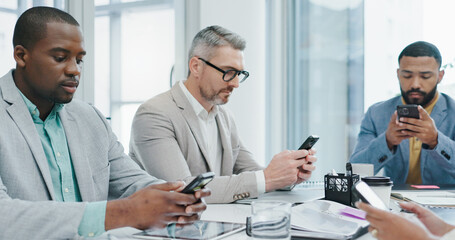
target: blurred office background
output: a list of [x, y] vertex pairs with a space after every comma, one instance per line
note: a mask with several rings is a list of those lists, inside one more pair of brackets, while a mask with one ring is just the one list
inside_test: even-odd
[[354, 147], [363, 113], [374, 102], [385, 100], [400, 93], [396, 76], [397, 58], [403, 48], [414, 41], [423, 40], [434, 43], [441, 51], [447, 70], [439, 89], [455, 98], [455, 72], [452, 66], [455, 60], [455, 37], [453, 33], [455, 2], [451, 0], [249, 0], [44, 0], [1, 0], [0, 5], [0, 70], [2, 75], [15, 66], [12, 55], [12, 36], [16, 18], [28, 8], [39, 5], [54, 6], [70, 13], [80, 22], [85, 36], [85, 46], [88, 52], [85, 59], [82, 80], [76, 96], [85, 101], [93, 104], [109, 117], [114, 131], [128, 152], [131, 122], [137, 107], [144, 101], [170, 88], [172, 84], [187, 77], [187, 53], [192, 39], [199, 30], [209, 25], [221, 25], [243, 36], [248, 41], [245, 53], [246, 70], [250, 71], [250, 78], [235, 90], [227, 106], [234, 114], [244, 143], [254, 154], [258, 162], [265, 165], [277, 153], [284, 149], [296, 149], [310, 133], [322, 137], [316, 145], [318, 158], [317, 169], [312, 180], [322, 180], [324, 174], [331, 170], [344, 171], [344, 166]]

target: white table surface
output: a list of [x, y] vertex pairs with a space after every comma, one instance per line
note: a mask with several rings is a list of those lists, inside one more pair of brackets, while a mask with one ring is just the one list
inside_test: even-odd
[[[246, 204], [209, 204], [206, 211], [202, 215], [200, 220], [210, 220], [230, 222], [237, 222], [244, 223], [247, 216], [250, 216], [250, 205]], [[285, 200], [292, 199], [293, 202], [304, 202], [316, 199], [315, 197], [319, 195], [323, 197], [323, 190], [320, 185], [315, 187], [301, 187], [289, 192], [284, 191], [265, 194], [259, 199], [278, 200], [282, 197]], [[140, 230], [133, 228], [122, 228], [118, 229], [112, 230], [100, 236], [100, 239], [117, 240], [124, 240], [139, 239], [132, 237], [134, 233], [140, 232]], [[247, 236], [244, 230], [240, 232], [223, 238], [227, 240], [235, 240], [254, 239]], [[361, 240], [371, 240], [375, 239], [368, 233], [357, 239]]]

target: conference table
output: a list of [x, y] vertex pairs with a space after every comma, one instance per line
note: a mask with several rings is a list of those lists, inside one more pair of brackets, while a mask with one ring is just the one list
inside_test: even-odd
[[[248, 203], [249, 199], [238, 203], [228, 204], [208, 204], [207, 209], [201, 216], [201, 220], [235, 222], [242, 222], [251, 212], [251, 207]], [[263, 195], [258, 199], [263, 200], [284, 200], [295, 203], [302, 203], [324, 198], [324, 192], [323, 185], [315, 186], [300, 187], [296, 188], [291, 191], [281, 191], [270, 193]], [[121, 228], [119, 229], [111, 230], [100, 236], [100, 239], [119, 240], [124, 240], [139, 239], [132, 235], [141, 231], [134, 228]], [[222, 239], [229, 240], [250, 240], [254, 238], [247, 236], [244, 230], [225, 237]], [[375, 239], [368, 233], [356, 238], [360, 240], [370, 240]], [[308, 239], [306, 238], [297, 238], [293, 237], [292, 239]]]

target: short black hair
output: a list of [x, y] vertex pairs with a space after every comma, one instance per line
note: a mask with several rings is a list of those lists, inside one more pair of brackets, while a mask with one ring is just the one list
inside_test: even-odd
[[403, 49], [398, 58], [398, 63], [400, 63], [400, 61], [403, 56], [416, 57], [421, 57], [426, 56], [435, 58], [436, 61], [439, 65], [440, 68], [442, 63], [442, 58], [440, 52], [436, 46], [430, 43], [423, 41], [418, 41], [409, 45]]
[[40, 40], [46, 37], [47, 31], [46, 27], [47, 23], [54, 22], [65, 23], [76, 26], [79, 26], [79, 23], [69, 14], [61, 10], [55, 8], [47, 7], [39, 6], [41, 7], [34, 7], [27, 10], [19, 17], [16, 23], [13, 36], [13, 46], [21, 45], [26, 48], [32, 48]]

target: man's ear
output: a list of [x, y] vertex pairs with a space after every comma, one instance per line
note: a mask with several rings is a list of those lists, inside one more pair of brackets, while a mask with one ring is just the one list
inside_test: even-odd
[[440, 72], [439, 70], [438, 79], [438, 83], [437, 81], [438, 85], [442, 80], [445, 73], [444, 69], [443, 71], [442, 69]]
[[201, 61], [197, 58], [199, 57], [192, 57], [189, 62], [189, 69], [191, 73], [194, 77], [198, 77], [200, 74], [202, 69], [201, 66]]
[[26, 60], [28, 59], [28, 50], [24, 47], [21, 45], [16, 45], [14, 48], [14, 53], [13, 53], [15, 61], [16, 61], [18, 67], [24, 68], [26, 64]]

